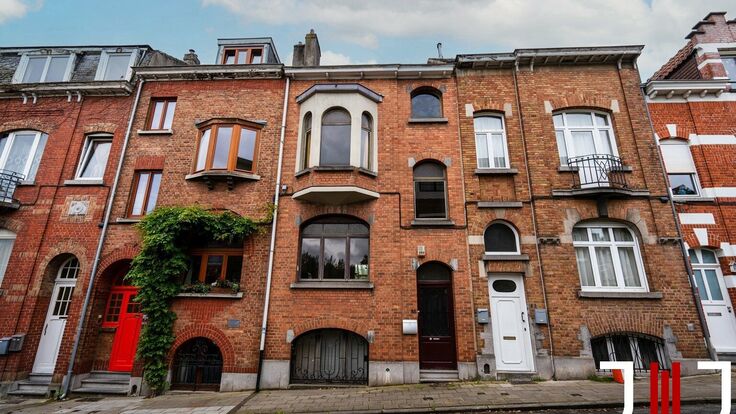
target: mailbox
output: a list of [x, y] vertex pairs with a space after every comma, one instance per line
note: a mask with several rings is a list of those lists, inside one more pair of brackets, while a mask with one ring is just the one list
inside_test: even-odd
[[10, 342], [11, 338], [9, 337], [3, 337], [5, 338], [0, 338], [0, 355], [7, 355], [8, 353], [8, 349]]
[[535, 323], [541, 325], [546, 325], [549, 323], [548, 320], [548, 316], [547, 309], [538, 308], [533, 311], [535, 311], [534, 315]]
[[406, 319], [402, 321], [403, 328], [402, 331], [404, 335], [416, 335], [418, 332], [417, 324], [417, 320], [413, 319], [409, 320], [410, 319]]
[[477, 323], [482, 324], [488, 324], [490, 320], [488, 319], [490, 318], [489, 311], [487, 308], [479, 308], [477, 309], [476, 310], [476, 317]]
[[17, 334], [12, 336], [10, 340], [9, 351], [14, 352], [18, 352], [22, 350], [23, 345], [25, 337], [25, 334]]

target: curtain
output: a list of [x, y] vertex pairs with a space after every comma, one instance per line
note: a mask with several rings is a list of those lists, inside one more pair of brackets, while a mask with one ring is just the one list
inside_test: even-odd
[[641, 280], [640, 280], [633, 247], [620, 247], [618, 250], [621, 266], [623, 273], [624, 283], [626, 287], [641, 287]]

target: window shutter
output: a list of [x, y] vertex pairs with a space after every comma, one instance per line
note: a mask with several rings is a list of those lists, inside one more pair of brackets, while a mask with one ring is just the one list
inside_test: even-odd
[[684, 143], [676, 143], [678, 144], [669, 143], [660, 146], [665, 165], [666, 171], [669, 173], [692, 173], [696, 172], [689, 146]]

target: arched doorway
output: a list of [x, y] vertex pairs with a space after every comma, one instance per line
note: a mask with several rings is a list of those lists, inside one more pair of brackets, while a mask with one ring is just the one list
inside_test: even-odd
[[134, 361], [142, 323], [142, 314], [140, 308], [140, 303], [136, 302], [137, 288], [131, 285], [125, 277], [129, 269], [129, 264], [117, 268], [113, 276], [113, 283], [108, 298], [102, 328], [115, 328], [115, 333], [111, 349], [108, 370], [119, 372], [128, 372], [132, 371]]
[[417, 276], [419, 355], [420, 369], [427, 370], [456, 370], [457, 366], [453, 299], [452, 276], [451, 269], [442, 263], [430, 262], [420, 266], [417, 272]]
[[367, 384], [368, 372], [368, 342], [361, 336], [349, 331], [338, 329], [321, 329], [308, 332], [295, 339], [292, 345], [291, 370], [291, 383], [316, 384]]
[[180, 389], [197, 391], [200, 390], [207, 390], [218, 391], [220, 385], [222, 373], [223, 363], [222, 355], [218, 347], [210, 340], [206, 338], [198, 337], [187, 341], [178, 348], [174, 357], [172, 372], [172, 389]]

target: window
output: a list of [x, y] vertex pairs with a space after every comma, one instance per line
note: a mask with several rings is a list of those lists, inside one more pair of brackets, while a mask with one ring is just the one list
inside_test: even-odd
[[485, 252], [488, 254], [520, 254], [517, 232], [508, 224], [501, 222], [494, 222], [485, 230], [484, 237]]
[[192, 250], [190, 257], [190, 267], [184, 283], [190, 284], [200, 282], [198, 283], [210, 284], [225, 280], [234, 283], [240, 283], [243, 261], [243, 252], [242, 248], [228, 248], [224, 249], [214, 249]]
[[66, 54], [60, 55], [24, 55], [21, 59], [14, 80], [15, 83], [63, 82], [69, 80], [74, 61], [73, 55]]
[[195, 166], [195, 171], [212, 170], [219, 170], [251, 172], [255, 171], [255, 156], [257, 145], [257, 130], [238, 124], [214, 124], [202, 130], [200, 138]]
[[0, 169], [8, 170], [25, 175], [24, 181], [34, 181], [48, 136], [43, 133], [35, 131], [15, 131], [12, 132], [0, 134]]
[[723, 57], [722, 61], [726, 71], [727, 75], [732, 83], [736, 82], [736, 57]]
[[236, 49], [225, 49], [222, 64], [258, 64], [263, 63], [263, 48], [238, 48]]
[[132, 186], [133, 191], [128, 212], [128, 217], [138, 217], [143, 216], [151, 212], [155, 208], [161, 181], [162, 175], [161, 171], [137, 171]]
[[634, 370], [638, 372], [644, 372], [649, 371], [652, 362], [658, 362], [660, 369], [669, 369], [669, 361], [666, 355], [663, 339], [647, 335], [635, 333], [613, 333], [591, 339], [591, 347], [597, 370], [600, 370], [600, 361], [633, 361], [634, 365]]
[[77, 279], [79, 273], [80, 267], [80, 263], [76, 257], [73, 257], [66, 260], [59, 269], [57, 277], [57, 280], [73, 280]]
[[667, 139], [660, 142], [660, 148], [668, 177], [670, 188], [672, 195], [677, 197], [686, 196], [697, 196], [699, 193], [699, 188], [695, 165], [693, 161], [691, 152], [687, 141], [678, 139]]
[[722, 275], [718, 259], [714, 251], [705, 249], [690, 249], [689, 253], [696, 285], [698, 289], [701, 299], [706, 304], [712, 304], [724, 301], [724, 297], [729, 294], [722, 289], [721, 283]]
[[320, 166], [350, 166], [350, 161], [351, 135], [350, 131], [351, 127], [351, 119], [350, 114], [344, 109], [340, 108], [337, 108], [326, 111], [322, 118], [320, 152]]
[[13, 232], [4, 229], [0, 229], [0, 286], [2, 286], [2, 282], [4, 278], [7, 267], [11, 254], [16, 236]]
[[176, 104], [176, 99], [172, 98], [157, 98], [151, 100], [151, 105], [149, 110], [147, 126], [148, 130], [170, 130], [172, 125]]
[[588, 224], [584, 226], [578, 226], [573, 229], [573, 241], [582, 290], [629, 291], [647, 291], [647, 285], [637, 239], [626, 226], [614, 224]]
[[92, 135], [86, 139], [76, 177], [78, 179], [88, 179], [99, 180], [103, 178], [107, 163], [112, 143], [112, 136], [108, 135]]
[[96, 75], [94, 80], [113, 81], [127, 80], [136, 55], [132, 52], [128, 51], [112, 52], [106, 51], [102, 51]]
[[431, 161], [425, 161], [415, 166], [414, 171], [415, 197], [415, 217], [418, 219], [447, 219], [447, 203], [446, 182], [445, 167], [437, 162]]
[[441, 94], [439, 91], [432, 88], [421, 88], [411, 93], [411, 117], [417, 119], [438, 118], [442, 118], [442, 111]]
[[361, 129], [360, 152], [361, 161], [360, 166], [362, 168], [370, 170], [372, 166], [372, 137], [373, 121], [371, 116], [366, 112], [364, 112], [361, 118]]
[[300, 280], [364, 280], [368, 278], [369, 272], [369, 229], [367, 225], [357, 219], [346, 217], [325, 217], [307, 223], [301, 230], [299, 276]]
[[305, 169], [309, 168], [311, 149], [312, 127], [312, 115], [309, 111], [304, 117], [303, 122], [303, 135], [301, 153], [302, 151], [302, 163], [301, 168]]
[[562, 112], [554, 115], [553, 120], [561, 165], [567, 165], [570, 158], [587, 155], [602, 154], [618, 156], [615, 139], [609, 116], [603, 113], [595, 112]]
[[477, 164], [478, 168], [509, 168], [507, 144], [505, 129], [503, 117], [499, 116], [479, 115], [474, 118], [474, 125], [476, 145]]

